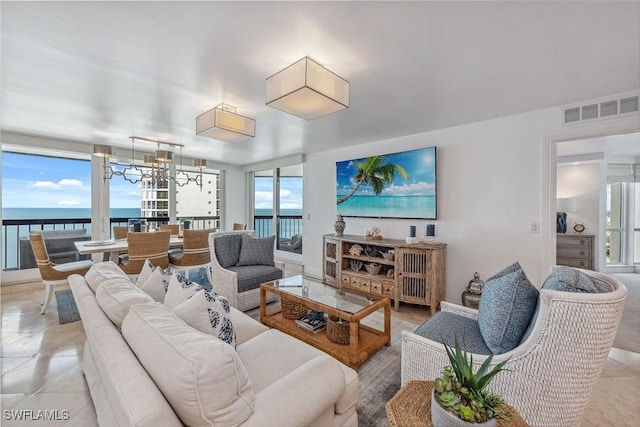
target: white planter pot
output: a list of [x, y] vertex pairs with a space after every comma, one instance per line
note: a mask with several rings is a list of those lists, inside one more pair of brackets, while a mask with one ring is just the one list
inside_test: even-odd
[[431, 422], [434, 427], [471, 427], [475, 426], [490, 427], [496, 427], [496, 419], [494, 418], [482, 423], [471, 423], [461, 419], [445, 409], [441, 407], [435, 396], [435, 391], [432, 391], [431, 402]]

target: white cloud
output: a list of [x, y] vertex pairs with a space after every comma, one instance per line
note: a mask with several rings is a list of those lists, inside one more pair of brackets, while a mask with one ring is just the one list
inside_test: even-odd
[[62, 179], [57, 183], [61, 186], [67, 186], [78, 187], [82, 187], [82, 181], [75, 179]]
[[414, 183], [399, 185], [394, 185], [384, 188], [383, 193], [388, 194], [420, 195], [432, 195], [435, 189], [435, 185], [425, 182], [414, 182]]
[[49, 190], [59, 190], [64, 187], [73, 187], [80, 188], [83, 186], [82, 181], [75, 179], [62, 179], [56, 183], [49, 181], [36, 181], [28, 184], [28, 187], [31, 188]]
[[302, 209], [302, 207], [300, 203], [290, 202], [292, 203], [281, 203], [280, 208], [283, 209]]
[[283, 199], [290, 198], [294, 196], [292, 192], [290, 190], [286, 189], [281, 189], [280, 192], [280, 198]]
[[257, 202], [273, 201], [273, 193], [270, 191], [256, 191], [254, 196], [256, 201]]
[[62, 201], [58, 201], [57, 204], [59, 206], [79, 206], [80, 204], [80, 203], [74, 200], [60, 200]]
[[49, 181], [38, 181], [31, 183], [28, 185], [30, 188], [43, 189], [59, 189], [60, 187], [59, 185], [53, 182]]

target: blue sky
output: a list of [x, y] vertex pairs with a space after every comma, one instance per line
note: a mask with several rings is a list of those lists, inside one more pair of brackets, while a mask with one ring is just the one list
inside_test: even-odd
[[[406, 182], [400, 175], [396, 175], [394, 182], [383, 189], [382, 195], [397, 195], [426, 196], [435, 194], [436, 164], [436, 147], [425, 148], [384, 155], [385, 159], [384, 163], [390, 162], [404, 167], [410, 175]], [[357, 171], [354, 163], [365, 160], [361, 158], [336, 163], [337, 175], [337, 195], [346, 195], [355, 185], [353, 178]], [[375, 195], [369, 185], [362, 184], [355, 195]]]
[[[303, 206], [302, 187], [303, 183], [301, 178], [294, 178], [280, 177], [280, 205], [281, 209], [293, 209], [302, 210]], [[256, 177], [255, 182], [255, 209], [273, 209], [273, 177]]]
[[[89, 161], [2, 152], [2, 208], [91, 208], [91, 166]], [[125, 181], [120, 177], [114, 177], [110, 182], [110, 188], [111, 208], [140, 208], [140, 184], [131, 184]]]
[[[2, 152], [2, 208], [91, 208], [91, 161]], [[115, 176], [110, 181], [111, 208], [140, 208], [141, 190], [140, 183], [134, 184], [129, 183], [119, 176]], [[281, 209], [302, 209], [302, 179], [282, 177], [280, 194], [281, 202]], [[256, 209], [272, 209], [273, 205], [272, 177], [256, 179]]]

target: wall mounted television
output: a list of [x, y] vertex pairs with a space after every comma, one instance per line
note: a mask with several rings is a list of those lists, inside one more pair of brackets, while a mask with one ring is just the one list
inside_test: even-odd
[[437, 220], [436, 167], [436, 146], [337, 162], [336, 167], [336, 178], [337, 210], [338, 214], [348, 217], [396, 218]]

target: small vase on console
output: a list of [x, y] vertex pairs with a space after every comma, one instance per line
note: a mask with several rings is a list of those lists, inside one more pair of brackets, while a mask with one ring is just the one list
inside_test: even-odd
[[344, 231], [345, 227], [345, 222], [340, 214], [338, 214], [334, 225], [335, 235], [338, 236], [343, 236]]

